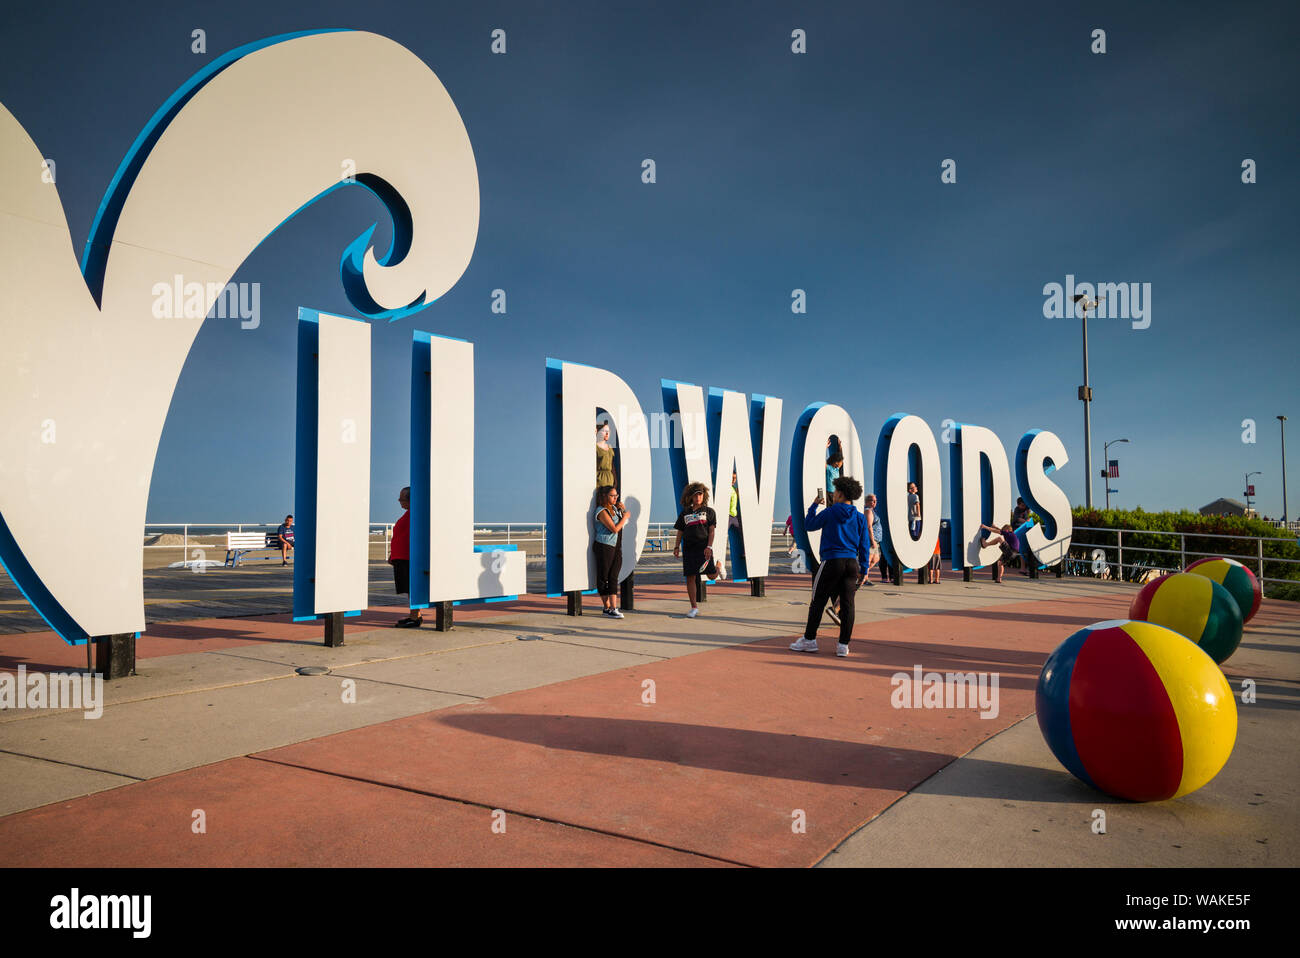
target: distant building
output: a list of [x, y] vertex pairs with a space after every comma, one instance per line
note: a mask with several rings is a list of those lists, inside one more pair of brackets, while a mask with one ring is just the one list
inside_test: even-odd
[[1230, 498], [1220, 498], [1198, 509], [1200, 514], [1208, 516], [1242, 516], [1247, 514], [1247, 509], [1244, 503]]

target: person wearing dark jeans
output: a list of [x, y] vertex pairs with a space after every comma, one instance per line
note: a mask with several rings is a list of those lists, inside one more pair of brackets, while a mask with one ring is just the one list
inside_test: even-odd
[[814, 580], [814, 589], [804, 636], [789, 647], [794, 651], [817, 652], [816, 632], [828, 602], [833, 597], [839, 598], [839, 638], [836, 655], [847, 657], [855, 618], [855, 595], [863, 580], [869, 553], [870, 533], [863, 516], [851, 503], [862, 496], [862, 486], [856, 479], [840, 477], [835, 480], [834, 503], [818, 514], [817, 507], [823, 503], [820, 496], [810, 507], [804, 523], [808, 530], [822, 530], [820, 545], [821, 562]]
[[604, 614], [614, 618], [624, 618], [618, 607], [618, 588], [622, 555], [622, 532], [630, 517], [619, 501], [619, 492], [614, 486], [602, 486], [597, 493], [597, 500], [601, 505], [596, 517], [595, 539], [593, 546], [596, 568], [597, 591], [602, 601]]

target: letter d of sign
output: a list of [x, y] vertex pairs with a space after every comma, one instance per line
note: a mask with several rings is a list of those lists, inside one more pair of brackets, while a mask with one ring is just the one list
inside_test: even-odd
[[1000, 546], [979, 547], [983, 537], [980, 525], [985, 523], [999, 527], [1008, 520], [1012, 511], [1009, 464], [1002, 443], [991, 430], [979, 426], [957, 423], [949, 450], [950, 470], [950, 507], [952, 511], [952, 568], [987, 566], [1000, 557]]
[[651, 498], [652, 481], [649, 433], [641, 405], [626, 382], [608, 370], [548, 358], [546, 371], [547, 489], [547, 590], [551, 595], [595, 588], [593, 540], [595, 513], [595, 428], [598, 410], [606, 410], [614, 424], [610, 439], [616, 450], [615, 470], [623, 503], [631, 518], [623, 531], [621, 580], [631, 573], [645, 545]]

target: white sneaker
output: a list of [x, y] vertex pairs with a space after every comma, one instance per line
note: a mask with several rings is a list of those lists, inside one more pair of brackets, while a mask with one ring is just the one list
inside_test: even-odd
[[689, 618], [694, 618], [698, 616], [699, 612], [698, 607], [693, 607], [688, 611], [687, 616]]
[[723, 564], [719, 563], [718, 562], [717, 567], [717, 580], [721, 581], [726, 579], [726, 570]]
[[849, 654], [849, 646], [845, 643], [838, 643], [836, 653], [837, 657], [847, 657]]
[[611, 612], [612, 617], [618, 618], [620, 619], [625, 618], [624, 614], [619, 609], [615, 608]]
[[818, 646], [816, 640], [809, 640], [805, 638], [801, 638], [790, 645], [790, 649], [794, 651], [807, 652], [812, 652], [814, 653], [818, 651]]

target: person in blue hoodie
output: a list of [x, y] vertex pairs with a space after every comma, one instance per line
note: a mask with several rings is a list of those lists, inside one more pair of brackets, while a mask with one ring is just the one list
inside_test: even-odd
[[789, 647], [794, 651], [817, 652], [816, 632], [828, 601], [835, 595], [839, 598], [839, 638], [837, 656], [847, 657], [855, 615], [854, 601], [856, 592], [861, 586], [867, 567], [871, 536], [864, 517], [852, 503], [864, 493], [861, 483], [851, 477], [840, 477], [834, 480], [833, 505], [819, 513], [816, 508], [823, 503], [820, 495], [809, 508], [805, 521], [805, 529], [822, 531], [819, 551], [821, 560], [813, 585], [813, 594], [804, 636]]

